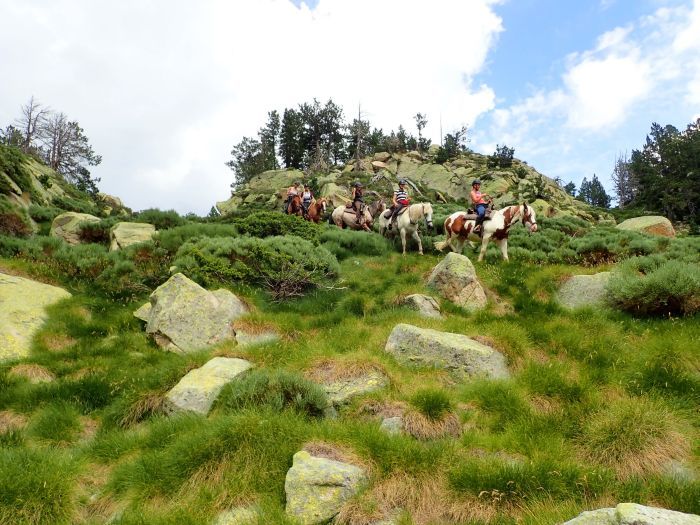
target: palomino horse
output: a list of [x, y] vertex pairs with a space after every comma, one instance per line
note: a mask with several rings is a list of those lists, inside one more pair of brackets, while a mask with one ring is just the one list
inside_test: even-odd
[[307, 214], [305, 216], [306, 219], [315, 223], [318, 224], [322, 216], [326, 211], [327, 202], [325, 198], [322, 198], [310, 204]]
[[[398, 231], [402, 240], [403, 255], [406, 255], [406, 235], [411, 234], [412, 238], [418, 243], [419, 254], [423, 255], [422, 243], [418, 231], [418, 225], [423, 219], [429, 229], [433, 227], [432, 216], [433, 211], [430, 203], [418, 203], [409, 206], [406, 211], [399, 215], [396, 219], [395, 227]], [[385, 217], [383, 213], [379, 219], [380, 234], [384, 235], [391, 219]]]
[[483, 222], [482, 227], [483, 233], [481, 237], [473, 232], [475, 221], [467, 219], [467, 212], [455, 212], [445, 220], [444, 226], [447, 239], [443, 242], [435, 242], [435, 248], [441, 251], [448, 246], [454, 251], [461, 253], [465, 241], [476, 242], [481, 241], [481, 248], [478, 260], [482, 261], [485, 255], [488, 243], [493, 238], [501, 250], [504, 261], [508, 261], [507, 244], [509, 229], [517, 221], [517, 217], [521, 218], [522, 224], [532, 233], [537, 231], [535, 210], [526, 203], [520, 206], [516, 205], [492, 212], [491, 219]]
[[286, 210], [287, 214], [291, 215], [295, 215], [302, 216], [303, 214], [303, 209], [301, 197], [298, 195], [294, 195], [290, 200], [286, 206]]
[[348, 227], [354, 230], [362, 230], [371, 231], [372, 224], [377, 215], [384, 211], [386, 207], [383, 199], [379, 199], [368, 206], [363, 204], [361, 210], [360, 219], [358, 223], [355, 208], [349, 208], [344, 205], [336, 207], [333, 211], [328, 223], [333, 223], [340, 228], [344, 228]]

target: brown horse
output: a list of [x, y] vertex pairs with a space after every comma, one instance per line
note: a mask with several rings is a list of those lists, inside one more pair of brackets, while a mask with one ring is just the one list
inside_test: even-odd
[[326, 207], [327, 203], [325, 198], [321, 198], [310, 205], [307, 212], [305, 216], [306, 219], [315, 223], [318, 224], [322, 217], [322, 216], [326, 211]]
[[291, 198], [286, 207], [286, 213], [290, 215], [294, 215], [303, 216], [303, 211], [302, 200], [299, 195], [296, 195]]

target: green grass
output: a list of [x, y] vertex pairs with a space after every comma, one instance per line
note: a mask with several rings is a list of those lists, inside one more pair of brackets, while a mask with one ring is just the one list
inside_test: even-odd
[[[563, 276], [610, 269], [608, 265], [581, 267], [557, 260], [557, 264], [534, 264], [512, 255], [510, 264], [501, 262], [496, 254], [476, 266], [479, 277], [499, 298], [483, 311], [474, 314], [440, 300], [444, 319], [426, 319], [398, 304], [398, 297], [414, 293], [436, 295], [423, 284], [441, 255], [401, 255], [376, 236], [341, 235], [322, 226], [308, 231], [312, 242], [329, 248], [338, 258], [337, 279], [296, 298], [275, 303], [263, 289], [221, 283], [243, 295], [255, 310], [248, 320], [275, 329], [281, 340], [245, 349], [226, 344], [188, 356], [164, 352], [144, 334], [143, 323], [132, 316], [159, 279], [167, 278], [167, 266], [178, 249], [191, 239], [232, 237], [240, 224], [187, 224], [163, 231], [148, 251], [123, 254], [146, 285], [123, 294], [104, 293], [121, 285], [117, 274], [89, 283], [89, 266], [67, 268], [78, 259], [101, 260], [103, 248], [70, 249], [40, 237], [14, 251], [15, 242], [2, 238], [0, 267], [41, 276], [69, 288], [74, 297], [48, 310], [48, 320], [34, 340], [32, 354], [21, 363], [41, 365], [56, 377], [52, 383], [34, 384], [9, 373], [16, 362], [0, 364], [0, 415], [14, 413], [27, 421], [23, 427], [0, 430], [0, 487], [11, 486], [0, 492], [0, 523], [103, 523], [120, 510], [119, 524], [210, 524], [222, 509], [254, 503], [261, 509], [261, 523], [292, 523], [284, 518], [284, 479], [294, 453], [307, 443], [322, 443], [350, 453], [371, 471], [369, 487], [357, 497], [358, 508], [373, 508], [378, 486], [397, 478], [422, 491], [416, 480], [433, 480], [454, 505], [484, 505], [491, 512], [460, 521], [443, 515], [441, 523], [499, 524], [504, 523], [546, 524], [565, 521], [582, 511], [621, 501], [655, 504], [686, 512], [700, 512], [698, 482], [673, 479], [664, 473], [670, 458], [697, 472], [700, 467], [699, 429], [700, 357], [696, 351], [700, 328], [698, 315], [679, 318], [640, 318], [613, 310], [563, 311], [552, 298]], [[382, 350], [393, 327], [400, 322], [476, 337], [505, 353], [511, 373], [511, 379], [458, 381], [443, 371], [402, 366]], [[248, 358], [256, 367], [224, 389], [209, 416], [166, 417], [161, 409], [162, 397], [189, 370], [206, 362], [213, 354]], [[327, 401], [321, 389], [308, 379], [317, 368], [330, 361], [344, 371], [365, 363], [383, 369], [391, 385], [340, 409], [337, 420], [321, 417]], [[368, 408], [399, 406], [437, 421], [446, 414], [458, 419], [462, 436], [420, 440], [407, 435], [390, 436], [379, 430], [381, 417]], [[546, 242], [527, 237], [519, 247], [546, 252], [558, 237], [553, 232]], [[559, 231], [583, 235], [587, 230], [575, 220], [558, 223]], [[671, 240], [664, 249], [683, 258], [687, 247]], [[623, 254], [646, 249], [631, 238]], [[259, 216], [244, 223], [248, 228], [263, 227]], [[98, 477], [93, 486], [84, 481], [90, 475]], [[408, 498], [400, 506], [416, 510]], [[413, 524], [424, 524], [416, 513]], [[648, 467], [638, 467], [642, 455]]]

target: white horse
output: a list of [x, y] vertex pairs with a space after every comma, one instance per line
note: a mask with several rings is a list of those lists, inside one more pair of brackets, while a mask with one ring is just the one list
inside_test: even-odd
[[382, 213], [379, 217], [379, 227], [381, 235], [385, 235], [386, 231], [391, 231], [398, 230], [401, 238], [404, 256], [406, 253], [406, 235], [410, 233], [413, 239], [417, 242], [419, 250], [419, 254], [423, 255], [422, 243], [418, 231], [418, 225], [423, 219], [429, 229], [433, 227], [432, 217], [433, 211], [430, 203], [418, 203], [408, 206], [407, 210], [397, 217], [392, 230], [388, 230], [388, 226], [391, 219], [386, 217]]
[[520, 217], [523, 225], [532, 233], [537, 231], [535, 210], [526, 203], [520, 206], [516, 205], [492, 212], [491, 220], [485, 220], [482, 224], [482, 237], [474, 233], [475, 221], [467, 218], [467, 212], [455, 212], [446, 219], [444, 225], [446, 236], [446, 241], [435, 243], [435, 248], [442, 251], [446, 246], [458, 253], [462, 251], [464, 244], [467, 240], [471, 243], [481, 241], [481, 248], [478, 260], [482, 261], [485, 255], [488, 243], [493, 238], [500, 249], [504, 260], [508, 261], [507, 244], [509, 229]]

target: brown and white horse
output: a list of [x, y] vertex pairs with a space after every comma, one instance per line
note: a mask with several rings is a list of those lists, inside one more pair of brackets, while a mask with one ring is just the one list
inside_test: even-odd
[[348, 207], [344, 205], [335, 207], [328, 222], [336, 224], [340, 228], [349, 228], [355, 230], [361, 230], [370, 231], [375, 218], [387, 208], [383, 199], [380, 199], [369, 205], [363, 205], [363, 207], [359, 222], [357, 220], [357, 216], [354, 208]]
[[326, 210], [327, 204], [325, 198], [322, 198], [312, 203], [311, 203], [305, 216], [306, 219], [315, 223], [318, 224]]
[[504, 260], [508, 261], [507, 243], [509, 228], [517, 222], [519, 216], [522, 223], [532, 233], [537, 231], [535, 210], [526, 204], [510, 206], [493, 212], [490, 220], [486, 220], [482, 224], [483, 233], [481, 237], [473, 232], [475, 224], [475, 220], [467, 220], [467, 212], [455, 212], [445, 220], [444, 226], [446, 235], [446, 241], [435, 243], [435, 248], [441, 251], [447, 247], [460, 254], [466, 241], [475, 242], [481, 241], [481, 248], [478, 260], [482, 261], [485, 255], [488, 243], [493, 238], [500, 249]]

